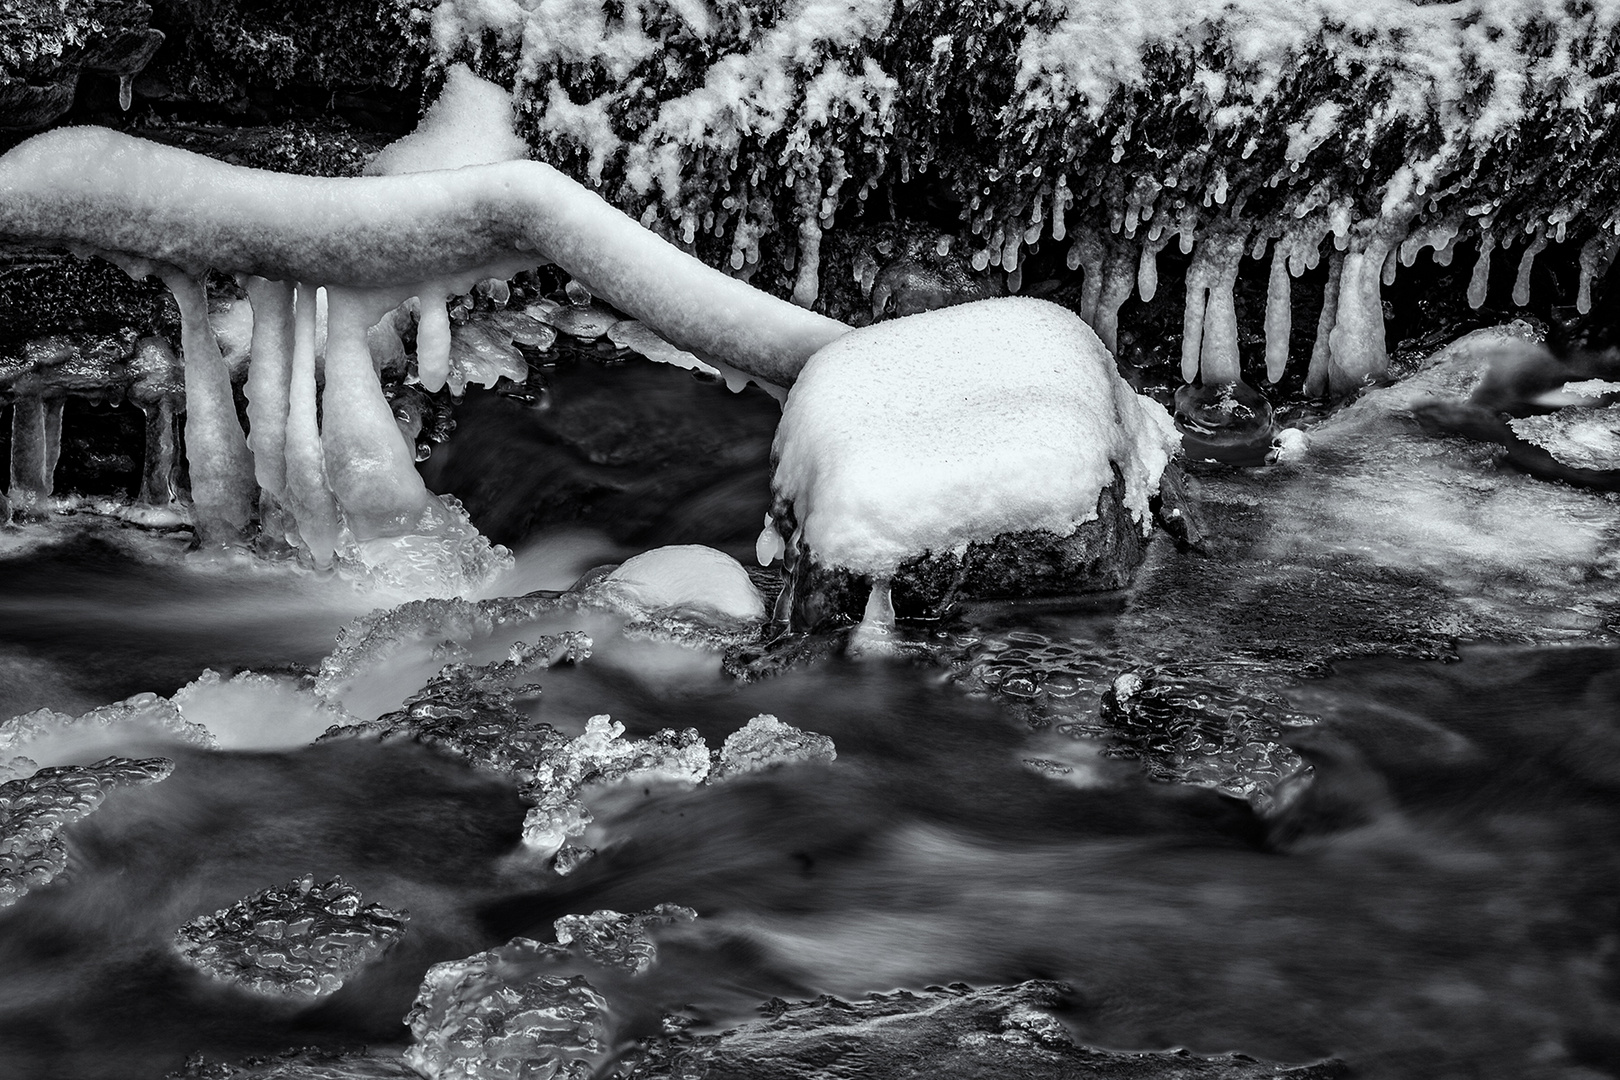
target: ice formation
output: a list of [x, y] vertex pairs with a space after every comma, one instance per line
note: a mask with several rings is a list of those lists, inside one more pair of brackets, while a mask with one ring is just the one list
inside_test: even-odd
[[717, 615], [728, 620], [757, 621], [765, 617], [764, 600], [740, 563], [722, 551], [701, 545], [672, 545], [637, 554], [613, 570], [599, 587], [637, 612], [672, 610]]
[[144, 693], [73, 716], [44, 708], [0, 722], [0, 780], [26, 776], [41, 766], [65, 766], [89, 755], [173, 745], [212, 748], [217, 744], [209, 729], [184, 717], [175, 702], [152, 693]]
[[193, 918], [175, 933], [174, 946], [181, 959], [206, 975], [264, 996], [310, 1001], [336, 992], [346, 979], [385, 952], [405, 931], [406, 913], [363, 902], [359, 893], [338, 877], [319, 884], [310, 874], [282, 886], [266, 889], [217, 912]]
[[819, 563], [883, 577], [922, 552], [962, 551], [970, 542], [1016, 531], [1045, 530], [1063, 537], [1097, 515], [1098, 498], [1119, 473], [1124, 479], [1124, 504], [1145, 532], [1151, 528], [1149, 502], [1180, 439], [1164, 409], [1126, 385], [1097, 336], [1075, 314], [1043, 301], [1010, 298], [963, 305], [857, 330], [812, 357], [789, 397], [775, 443], [773, 488], [779, 508], [789, 505], [797, 527], [789, 546], [804, 545]]
[[[480, 330], [451, 331], [442, 301], [483, 281], [547, 262], [560, 262], [588, 292], [608, 298], [670, 341], [785, 385], [813, 350], [845, 331], [844, 325], [779, 300], [715, 271], [661, 240], [548, 166], [520, 159], [483, 163], [519, 149], [485, 114], [505, 94], [463, 72], [453, 73], [442, 110], [431, 111], [417, 137], [377, 163], [379, 172], [458, 164], [464, 167], [346, 179], [295, 176], [241, 168], [103, 129], [73, 127], [37, 136], [0, 158], [0, 239], [103, 255], [137, 276], [159, 274], [180, 304], [185, 365], [186, 437], [197, 532], [205, 544], [231, 543], [257, 519], [322, 567], [343, 556], [386, 579], [393, 564], [465, 561], [471, 581], [487, 560], [463, 555], [470, 540], [454, 506], [429, 497], [415, 469], [416, 446], [402, 434], [379, 383], [377, 363], [400, 348], [393, 312], [414, 297], [420, 311], [418, 373], [428, 390], [527, 374], [509, 347], [514, 337], [545, 332], [534, 319], [497, 340]], [[248, 385], [251, 435], [245, 436], [232, 405], [230, 376], [209, 316], [204, 274], [210, 268], [244, 275], [253, 317]], [[14, 412], [13, 488], [26, 509], [49, 494], [54, 458], [50, 406], [30, 401]], [[322, 397], [315, 402], [317, 304], [324, 294], [327, 310]], [[438, 538], [439, 552], [374, 542], [414, 535]], [[470, 117], [485, 117], [473, 140], [455, 141]], [[461, 579], [451, 574], [433, 590], [460, 591]]]
[[[997, 272], [1015, 293], [1029, 254], [1068, 244], [1070, 269], [1084, 269], [1082, 313], [1112, 348], [1118, 304], [1134, 282], [1145, 300], [1156, 290], [1155, 255], [1174, 236], [1194, 258], [1201, 283], [1188, 290], [1186, 351], [1202, 365], [1209, 324], [1208, 359], [1219, 369], [1230, 362], [1227, 278], [1246, 242], [1259, 258], [1274, 243], [1294, 278], [1334, 250], [1351, 284], [1328, 301], [1314, 385], [1341, 393], [1384, 375], [1378, 293], [1426, 245], [1446, 264], [1459, 241], [1482, 252], [1472, 300], [1479, 306], [1492, 249], [1509, 247], [1520, 271], [1514, 301], [1526, 297], [1536, 253], [1550, 244], [1582, 243], [1583, 282], [1612, 253], [1619, 226], [1606, 147], [1620, 130], [1612, 68], [1620, 49], [1620, 8], [1598, 4], [1309, 0], [1282, 8], [1265, 0], [1158, 0], [1101, 11], [1092, 6], [935, 5], [919, 16], [883, 0], [796, 4], [741, 20], [673, 0], [552, 4], [441, 0], [432, 10], [432, 42], [439, 64], [461, 59], [513, 86], [521, 130], [536, 150], [654, 228], [746, 278], [768, 264], [802, 304], [814, 300], [823, 281], [821, 236], [839, 212], [919, 177], [962, 207], [954, 236], [979, 273]], [[1274, 258], [1266, 361], [1273, 380], [1288, 361], [1281, 298], [1289, 287]], [[759, 241], [772, 233], [786, 240], [775, 257]]]
[[613, 1017], [606, 1000], [581, 973], [612, 969], [638, 976], [656, 963], [656, 945], [649, 933], [654, 927], [695, 920], [696, 912], [673, 904], [662, 904], [631, 916], [608, 910], [565, 916], [554, 923], [558, 942], [550, 944], [523, 937], [464, 959], [439, 963], [428, 970], [407, 1020], [414, 1040], [404, 1060], [428, 1080], [489, 1080], [496, 1077], [590, 1080], [613, 1052]]
[[48, 884], [67, 868], [68, 851], [61, 832], [99, 807], [110, 792], [121, 787], [146, 785], [163, 780], [173, 771], [174, 762], [160, 758], [136, 760], [111, 756], [88, 766], [69, 765], [42, 769], [28, 777], [0, 784], [0, 909], [12, 905], [31, 890]]
[[749, 720], [746, 725], [726, 738], [710, 777], [711, 782], [753, 772], [763, 771], [798, 761], [831, 761], [836, 759], [836, 750], [830, 737], [813, 732], [807, 732], [784, 723], [772, 714], [761, 714]]

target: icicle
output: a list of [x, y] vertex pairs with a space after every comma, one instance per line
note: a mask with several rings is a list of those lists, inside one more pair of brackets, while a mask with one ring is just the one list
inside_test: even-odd
[[1331, 361], [1332, 335], [1337, 313], [1344, 259], [1342, 252], [1333, 249], [1328, 256], [1328, 273], [1321, 310], [1304, 388], [1307, 394], [1320, 397], [1328, 392]]
[[19, 396], [13, 406], [11, 444], [9, 497], [14, 509], [43, 515], [48, 512], [54, 477], [48, 466], [47, 410], [45, 401], [36, 396]]
[[1154, 236], [1150, 234], [1150, 238], [1141, 245], [1140, 258], [1137, 274], [1137, 283], [1138, 293], [1144, 304], [1150, 302], [1156, 294], [1158, 284], [1157, 255], [1166, 245], [1168, 238], [1162, 235]]
[[145, 445], [142, 479], [137, 501], [146, 506], [166, 507], [178, 500], [177, 473], [178, 458], [177, 451], [175, 398], [165, 393], [153, 401], [138, 402], [146, 418]]
[[768, 566], [783, 556], [785, 548], [783, 539], [775, 527], [773, 516], [768, 511], [765, 515], [762, 531], [756, 541], [756, 558], [761, 566]]
[[134, 74], [124, 73], [119, 75], [119, 84], [118, 99], [121, 112], [127, 112], [131, 108], [133, 100], [133, 90]]
[[294, 518], [297, 533], [316, 567], [330, 567], [342, 524], [326, 476], [317, 419], [317, 396], [315, 362], [317, 287], [301, 283], [296, 290], [292, 361], [286, 434], [286, 478], [285, 501]]
[[1479, 252], [1467, 292], [1468, 303], [1472, 309], [1479, 309], [1485, 301], [1489, 281], [1491, 254], [1496, 242], [1494, 236], [1487, 231], [1482, 233]]
[[450, 371], [451, 328], [444, 294], [437, 289], [424, 288], [417, 293], [419, 304], [419, 317], [416, 346], [418, 380], [426, 391], [436, 392], [444, 387]]
[[801, 219], [799, 229], [798, 270], [792, 294], [793, 301], [802, 307], [811, 308], [819, 294], [819, 270], [822, 229], [816, 209], [821, 197], [819, 187], [809, 181], [801, 181], [795, 185], [795, 193]]
[[1205, 315], [1208, 303], [1211, 275], [1208, 260], [1195, 257], [1187, 272], [1181, 359], [1181, 374], [1185, 383], [1192, 383], [1198, 375], [1203, 342]]
[[1375, 226], [1370, 234], [1353, 237], [1340, 272], [1337, 310], [1330, 339], [1330, 361], [1328, 369], [1328, 391], [1335, 395], [1345, 394], [1384, 376], [1389, 366], [1381, 291], [1383, 269], [1409, 219], [1385, 219]]
[[65, 400], [58, 398], [45, 400], [44, 428], [43, 478], [45, 482], [45, 492], [48, 496], [54, 492], [54, 475], [60, 458], [63, 415]]
[[1545, 234], [1539, 234], [1528, 246], [1521, 257], [1517, 273], [1512, 297], [1515, 305], [1521, 307], [1527, 306], [1530, 299], [1530, 281], [1536, 256], [1547, 246], [1549, 239]]
[[853, 632], [850, 643], [851, 652], [862, 653], [874, 650], [885, 651], [894, 633], [895, 623], [895, 612], [892, 604], [890, 578], [874, 576], [861, 622]]
[[1291, 281], [1286, 239], [1279, 239], [1272, 248], [1264, 325], [1266, 374], [1267, 381], [1274, 384], [1280, 380], [1286, 369], [1291, 331]]
[[362, 540], [408, 532], [422, 512], [429, 496], [414, 466], [415, 450], [402, 436], [377, 378], [367, 343], [367, 329], [400, 301], [394, 297], [360, 290], [332, 288], [328, 290], [328, 321], [321, 440], [329, 483], [351, 531]]
[[1138, 258], [1134, 244], [1116, 237], [1110, 245], [1102, 276], [1103, 280], [1097, 307], [1096, 332], [1109, 352], [1117, 354], [1119, 317], [1121, 307], [1130, 296], [1135, 284]]
[[[272, 504], [280, 499], [286, 485], [286, 432], [293, 345], [293, 284], [252, 276], [245, 283], [254, 316], [248, 375], [245, 390], [248, 403], [249, 432], [247, 437], [258, 485]], [[266, 501], [261, 495], [261, 516]]]
[[1398, 264], [1398, 248], [1391, 247], [1383, 261], [1381, 276], [1381, 281], [1384, 286], [1393, 286], [1397, 278]]
[[1084, 274], [1079, 312], [1082, 319], [1095, 328], [1099, 301], [1102, 293], [1104, 263], [1107, 256], [1107, 246], [1101, 233], [1091, 228], [1084, 228], [1076, 233], [1069, 255], [1069, 264], [1071, 269], [1082, 267]]
[[1579, 283], [1576, 304], [1579, 314], [1588, 314], [1592, 306], [1592, 285], [1594, 279], [1613, 256], [1617, 246], [1615, 239], [1610, 235], [1600, 231], [1584, 244], [1579, 254]]
[[1234, 290], [1247, 239], [1241, 232], [1209, 235], [1198, 249], [1193, 266], [1201, 270], [1200, 277], [1208, 297], [1203, 319], [1199, 356], [1199, 371], [1203, 385], [1218, 386], [1242, 381], [1237, 337], [1238, 330], [1234, 298]]
[[180, 310], [186, 399], [185, 444], [197, 538], [204, 544], [221, 544], [240, 538], [251, 523], [257, 486], [251, 455], [236, 412], [229, 375], [208, 319], [206, 290], [201, 279], [173, 270], [162, 275]]

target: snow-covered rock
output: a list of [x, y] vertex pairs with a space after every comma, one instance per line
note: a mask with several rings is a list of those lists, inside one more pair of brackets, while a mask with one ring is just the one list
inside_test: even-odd
[[[1048, 302], [1004, 297], [916, 315], [858, 330], [824, 347], [807, 364], [788, 399], [774, 448], [773, 519], [760, 543], [762, 557], [778, 549], [770, 531], [782, 536], [799, 585], [813, 567], [875, 581], [894, 579], [897, 602], [927, 609], [960, 595], [1050, 594], [1122, 586], [1139, 559], [1152, 526], [1151, 504], [1180, 439], [1165, 409], [1130, 389], [1097, 336], [1077, 315]], [[828, 600], [829, 613], [848, 611], [866, 595], [854, 586], [854, 596]], [[800, 621], [819, 621], [804, 605], [812, 599], [802, 588], [795, 596]], [[824, 595], [837, 584], [827, 581], [810, 591]]]
[[627, 560], [607, 575], [600, 587], [606, 595], [640, 613], [670, 610], [717, 615], [726, 619], [744, 621], [764, 619], [764, 600], [740, 563], [722, 551], [702, 545], [672, 545], [646, 551]]

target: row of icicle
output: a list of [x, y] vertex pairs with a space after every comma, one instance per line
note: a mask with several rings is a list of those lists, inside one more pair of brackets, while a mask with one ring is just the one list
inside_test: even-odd
[[[1191, 221], [1168, 226], [1157, 221], [1138, 238], [1133, 230], [1110, 232], [1086, 226], [1066, 232], [1060, 214], [1051, 221], [1052, 239], [1069, 241], [1067, 267], [1082, 274], [1079, 313], [1111, 351], [1117, 351], [1120, 310], [1133, 293], [1148, 303], [1158, 292], [1158, 255], [1174, 238], [1191, 261], [1187, 269], [1180, 372], [1185, 380], [1219, 385], [1241, 381], [1234, 290], [1243, 257], [1270, 258], [1264, 331], [1266, 380], [1277, 383], [1287, 370], [1292, 329], [1291, 282], [1321, 264], [1325, 239], [1327, 280], [1305, 382], [1308, 394], [1341, 396], [1380, 378], [1388, 369], [1381, 287], [1394, 284], [1399, 266], [1411, 267], [1424, 249], [1432, 249], [1436, 264], [1449, 266], [1464, 225], [1456, 220], [1412, 228], [1413, 213], [1397, 213], [1352, 227], [1346, 218], [1324, 228], [1299, 226], [1274, 236], [1235, 219], [1198, 230]], [[1006, 233], [1001, 229], [970, 259], [973, 270], [1003, 269], [1009, 293], [1020, 291], [1023, 246], [1038, 242], [1041, 223], [1038, 212], [1029, 230], [1002, 245], [993, 242]], [[1620, 250], [1620, 230], [1596, 232], [1580, 248], [1576, 307], [1583, 315], [1591, 310], [1593, 281]], [[1551, 243], [1564, 241], [1564, 228], [1553, 226], [1528, 236], [1518, 263], [1512, 301], [1518, 306], [1528, 305], [1534, 260]], [[1513, 244], [1481, 224], [1478, 252], [1467, 293], [1471, 308], [1483, 306], [1494, 253]], [[856, 260], [853, 277], [880, 317], [889, 293], [878, 283], [877, 262], [869, 258]], [[941, 237], [938, 252], [943, 256], [950, 249], [950, 237]]]

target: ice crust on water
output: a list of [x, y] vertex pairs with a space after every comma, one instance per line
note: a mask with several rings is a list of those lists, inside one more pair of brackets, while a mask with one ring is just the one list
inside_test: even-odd
[[601, 587], [606, 595], [642, 613], [673, 609], [699, 613], [711, 613], [730, 620], [762, 620], [766, 614], [763, 598], [740, 563], [722, 551], [702, 545], [673, 545], [654, 549], [632, 557], [608, 574]]
[[414, 1042], [405, 1052], [405, 1062], [428, 1080], [591, 1080], [613, 1049], [613, 1019], [608, 1002], [583, 975], [605, 968], [641, 975], [656, 962], [656, 945], [649, 932], [655, 927], [696, 920], [696, 912], [673, 904], [661, 904], [649, 911], [628, 915], [608, 910], [565, 916], [554, 923], [558, 942], [549, 944], [522, 937], [464, 959], [436, 964], [427, 972], [407, 1020]]
[[791, 503], [802, 541], [819, 561], [865, 574], [887, 575], [907, 559], [926, 551], [964, 551], [968, 543], [1015, 531], [1046, 530], [1064, 537], [1095, 516], [1098, 498], [1118, 470], [1125, 480], [1125, 504], [1146, 532], [1152, 527], [1148, 504], [1180, 439], [1165, 408], [1129, 388], [1095, 333], [1077, 316], [1053, 304], [1021, 297], [983, 301], [907, 317], [857, 330], [822, 349], [807, 364], [788, 399], [774, 445], [776, 502]]
[[41, 766], [64, 766], [88, 753], [106, 753], [109, 749], [166, 744], [177, 744], [209, 749], [217, 745], [213, 734], [205, 727], [184, 717], [176, 702], [149, 692], [88, 711], [77, 717], [47, 709], [22, 714], [0, 723], [0, 781], [29, 775]]
[[340, 990], [346, 979], [387, 950], [405, 931], [406, 913], [363, 902], [360, 894], [338, 877], [318, 885], [310, 874], [282, 886], [266, 889], [216, 912], [191, 919], [175, 934], [174, 946], [181, 959], [208, 976], [262, 995], [310, 1001]]
[[1561, 463], [1577, 468], [1599, 470], [1620, 470], [1620, 405], [1602, 408], [1565, 408], [1555, 413], [1514, 419], [1509, 422], [1513, 431], [1521, 437], [1546, 449]]
[[463, 63], [447, 68], [443, 90], [412, 132], [381, 150], [365, 167], [363, 175], [396, 175], [523, 159], [527, 157], [527, 145], [514, 134], [511, 93], [474, 75]]
[[135, 760], [110, 756], [89, 766], [74, 765], [41, 769], [31, 776], [0, 784], [0, 910], [15, 903], [31, 890], [48, 884], [67, 868], [68, 854], [62, 830], [97, 809], [110, 792], [120, 787], [148, 785], [166, 779], [174, 769], [174, 762], [161, 758]]

